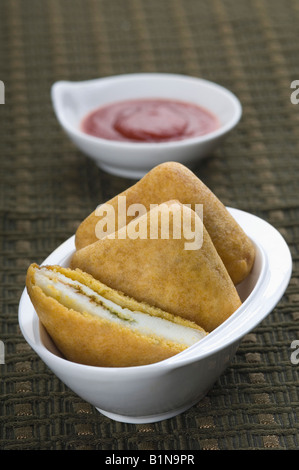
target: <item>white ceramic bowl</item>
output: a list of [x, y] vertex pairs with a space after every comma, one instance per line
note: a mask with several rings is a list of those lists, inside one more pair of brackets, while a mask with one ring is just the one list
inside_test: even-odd
[[[125, 177], [140, 178], [155, 166], [166, 161], [177, 161], [187, 166], [192, 166], [199, 160], [209, 155], [222, 140], [226, 134], [236, 126], [240, 119], [242, 110], [239, 100], [231, 92], [219, 85], [202, 79], [180, 75], [170, 74], [149, 73], [145, 74], [128, 74], [79, 82], [61, 81], [57, 82], [52, 86], [51, 93], [54, 110], [60, 124], [73, 143], [85, 154], [93, 159], [100, 168], [110, 173]], [[112, 141], [88, 135], [80, 130], [81, 121], [87, 114], [102, 105], [123, 100], [140, 98], [163, 98], [180, 100], [197, 104], [209, 110], [219, 118], [221, 124], [219, 129], [203, 136], [174, 142], [158, 143], [136, 143]]]
[[[26, 340], [58, 378], [83, 399], [95, 406], [101, 413], [115, 420], [131, 423], [154, 422], [175, 416], [197, 403], [210, 389], [231, 361], [243, 337], [256, 326], [271, 312], [282, 296], [288, 284], [291, 275], [292, 263], [290, 252], [283, 238], [275, 228], [258, 217], [239, 210], [228, 208], [255, 244], [257, 252], [255, 263], [251, 274], [238, 288], [243, 304], [231, 317], [206, 337], [180, 354], [161, 362], [145, 366], [118, 368], [107, 368], [82, 365], [65, 360], [59, 353], [41, 325], [25, 289], [22, 295], [19, 306], [19, 322], [21, 330]], [[71, 237], [52, 253], [42, 264], [58, 264], [67, 267], [74, 248], [74, 237]]]

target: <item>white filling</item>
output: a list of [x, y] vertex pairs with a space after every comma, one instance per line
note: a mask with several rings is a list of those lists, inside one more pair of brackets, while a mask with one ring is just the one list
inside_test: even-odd
[[[62, 304], [68, 308], [72, 308], [82, 313], [86, 313], [99, 316], [104, 319], [123, 325], [137, 331], [141, 334], [150, 336], [154, 335], [183, 345], [190, 346], [204, 337], [205, 333], [199, 330], [177, 324], [162, 318], [153, 316], [142, 312], [134, 311], [122, 307], [111, 301], [106, 299], [88, 287], [78, 281], [73, 280], [60, 273], [42, 267], [35, 271], [35, 284], [41, 288], [46, 295], [56, 298]], [[100, 302], [102, 305], [98, 304], [96, 301]]]

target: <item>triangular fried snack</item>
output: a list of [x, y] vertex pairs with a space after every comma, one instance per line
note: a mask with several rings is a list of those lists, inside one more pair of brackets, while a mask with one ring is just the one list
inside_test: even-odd
[[181, 352], [206, 336], [206, 332], [195, 324], [186, 320], [130, 298], [122, 293], [112, 289], [79, 270], [73, 270], [57, 266], [39, 266], [33, 263], [28, 270], [26, 278], [26, 284], [29, 296], [42, 324], [59, 350], [67, 360], [87, 365], [107, 367], [126, 367], [143, 365], [161, 361]]
[[[200, 218], [192, 209], [176, 201], [169, 201], [154, 208], [114, 233], [75, 252], [72, 258], [71, 267], [81, 269], [110, 287], [120, 291], [138, 301], [143, 301], [170, 313], [194, 322], [208, 332], [212, 331], [231, 315], [241, 304], [237, 291]], [[155, 221], [157, 221], [158, 230], [156, 238], [151, 238]], [[167, 238], [163, 227], [169, 216], [169, 229]], [[194, 234], [193, 246], [191, 234]]]
[[[127, 209], [131, 204], [143, 204], [148, 211], [152, 204], [159, 204], [171, 200], [177, 200], [184, 204], [189, 205], [194, 211], [196, 204], [203, 204], [203, 222], [214, 244], [216, 249], [235, 285], [239, 283], [246, 278], [252, 268], [255, 256], [255, 250], [253, 244], [233, 217], [222, 203], [208, 187], [190, 170], [180, 163], [174, 162], [168, 162], [157, 166], [144, 176], [140, 181], [106, 203], [114, 208], [116, 219], [115, 232], [135, 218], [124, 213], [118, 219], [118, 211], [120, 196], [125, 196]], [[96, 228], [97, 224], [101, 219], [96, 210], [79, 225], [76, 234], [76, 248], [80, 249], [94, 242], [100, 238]]]

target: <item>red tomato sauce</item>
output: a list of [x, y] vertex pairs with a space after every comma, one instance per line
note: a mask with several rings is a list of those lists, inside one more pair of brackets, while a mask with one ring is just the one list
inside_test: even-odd
[[158, 99], [138, 99], [118, 102], [103, 106], [89, 113], [83, 120], [81, 124], [81, 130], [87, 134], [105, 139], [117, 141], [142, 142], [150, 143], [159, 142], [166, 142], [175, 141], [205, 135], [219, 128], [219, 121], [211, 112], [201, 107], [190, 103], [172, 100]]

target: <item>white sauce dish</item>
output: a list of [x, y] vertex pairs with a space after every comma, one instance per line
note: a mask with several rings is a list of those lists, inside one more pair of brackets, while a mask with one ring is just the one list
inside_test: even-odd
[[[176, 161], [188, 166], [192, 167], [200, 160], [210, 155], [223, 139], [238, 123], [242, 114], [242, 107], [237, 97], [227, 89], [215, 83], [199, 78], [173, 74], [153, 73], [137, 73], [94, 79], [80, 82], [60, 81], [53, 84], [51, 94], [54, 111], [61, 126], [71, 140], [83, 153], [89, 157], [103, 170], [109, 173], [128, 178], [140, 178], [155, 166], [167, 161]], [[147, 99], [156, 99], [175, 100], [200, 106], [215, 115], [219, 121], [219, 127], [207, 134], [175, 141], [165, 142], [137, 142], [117, 141], [96, 137], [82, 131], [82, 121], [88, 114], [101, 106], [126, 100]]]

